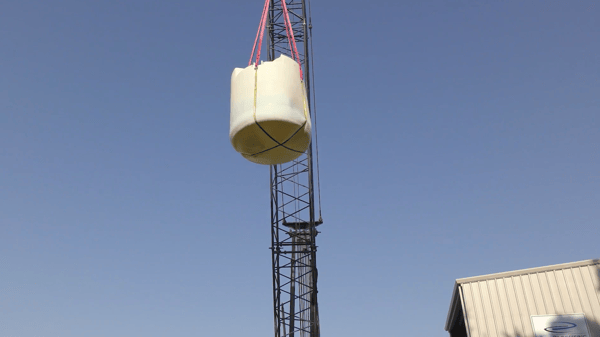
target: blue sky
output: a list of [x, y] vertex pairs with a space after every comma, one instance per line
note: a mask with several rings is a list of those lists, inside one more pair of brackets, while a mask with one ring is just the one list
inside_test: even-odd
[[[268, 336], [273, 334], [269, 213], [268, 168], [246, 161], [232, 149], [228, 139], [230, 76], [233, 68], [247, 65], [262, 7], [261, 1], [21, 1], [4, 2], [0, 17], [0, 336]], [[600, 175], [600, 8], [596, 1], [316, 1], [312, 2], [316, 96], [318, 111], [323, 225], [318, 236], [319, 300], [323, 336], [446, 335], [443, 330], [454, 280], [458, 278], [600, 257], [598, 234]]]

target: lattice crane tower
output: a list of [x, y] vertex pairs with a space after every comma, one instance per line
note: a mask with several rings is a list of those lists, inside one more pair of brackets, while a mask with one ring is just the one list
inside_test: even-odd
[[[270, 166], [271, 214], [274, 320], [276, 337], [320, 337], [319, 313], [317, 298], [316, 237], [318, 233], [316, 227], [322, 223], [320, 200], [318, 170], [318, 146], [313, 153], [313, 144], [317, 144], [316, 122], [316, 110], [314, 97], [312, 58], [312, 27], [310, 13], [310, 2], [306, 0], [287, 0], [285, 5], [296, 42], [304, 76], [304, 82], [313, 123], [313, 138], [308, 150], [297, 159], [289, 163]], [[267, 35], [268, 60], [274, 60], [278, 54], [290, 55], [291, 51], [285, 24], [283, 4], [278, 1], [271, 1], [269, 7], [267, 26]]]
[[[249, 62], [247, 68], [235, 68], [232, 74], [231, 91], [230, 138], [233, 148], [251, 162], [270, 166], [271, 224], [271, 237], [274, 319], [275, 337], [320, 337], [320, 330], [317, 297], [316, 239], [318, 225], [322, 224], [319, 187], [317, 122], [312, 63], [312, 31], [309, 0], [265, 0], [262, 15]], [[267, 45], [267, 62], [261, 63], [260, 58], [265, 30]]]

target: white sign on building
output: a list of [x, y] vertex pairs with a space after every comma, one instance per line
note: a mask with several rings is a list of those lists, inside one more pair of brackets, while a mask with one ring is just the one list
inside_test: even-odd
[[578, 314], [552, 315], [531, 315], [531, 321], [535, 337], [591, 337], [585, 318], [584, 314]]

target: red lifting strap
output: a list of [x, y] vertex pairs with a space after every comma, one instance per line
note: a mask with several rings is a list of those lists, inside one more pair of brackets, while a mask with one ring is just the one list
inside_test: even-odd
[[[265, 0], [265, 3], [254, 44], [248, 66], [252, 65], [252, 59], [256, 51], [256, 56], [255, 67], [257, 67], [259, 63], [262, 44], [270, 2], [270, 0]], [[299, 64], [300, 78], [303, 79], [303, 75], [302, 68], [291, 23], [285, 0], [281, 0], [286, 31], [287, 36], [292, 58]]]
[[[259, 62], [262, 43], [267, 16], [270, 0], [266, 0], [265, 3], [262, 14], [254, 44], [248, 65], [250, 66], [252, 63], [252, 59], [256, 50], [257, 42], [259, 42], [257, 51], [256, 58], [255, 66], [258, 66], [258, 62]], [[260, 40], [258, 39], [260, 35]]]

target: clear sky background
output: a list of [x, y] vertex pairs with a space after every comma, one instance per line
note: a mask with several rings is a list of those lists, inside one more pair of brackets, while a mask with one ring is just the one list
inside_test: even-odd
[[[0, 337], [139, 336], [237, 336], [260, 337], [273, 336], [268, 167], [249, 163], [233, 150], [228, 140], [230, 76], [233, 68], [246, 66], [262, 9], [263, 1], [122, 1], [3, 1], [0, 7]], [[458, 278], [600, 257], [600, 6], [598, 1], [312, 1], [315, 74], [319, 130], [323, 223], [318, 237], [319, 301], [323, 336], [442, 336], [454, 281]]]

